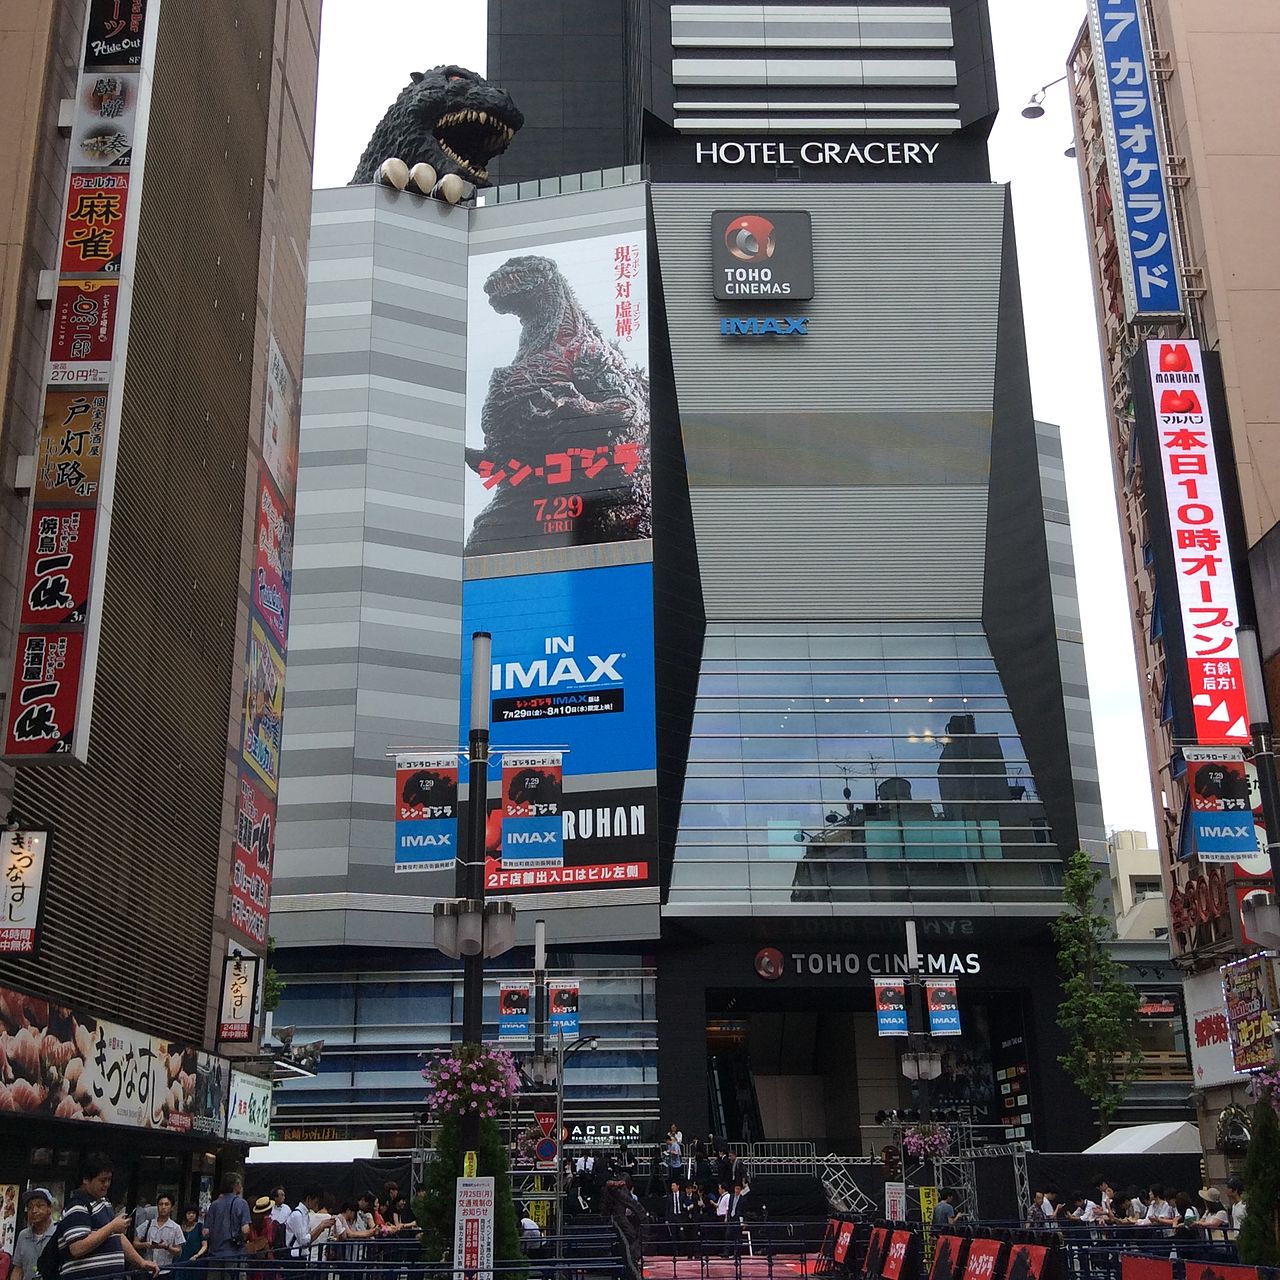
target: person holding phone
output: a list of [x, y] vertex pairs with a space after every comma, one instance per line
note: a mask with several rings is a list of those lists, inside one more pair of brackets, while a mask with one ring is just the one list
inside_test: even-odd
[[170, 1271], [185, 1247], [185, 1234], [181, 1226], [172, 1218], [173, 1200], [169, 1194], [162, 1192], [156, 1199], [156, 1217], [143, 1222], [137, 1241], [143, 1256], [156, 1263], [161, 1271]]
[[105, 1154], [94, 1153], [87, 1156], [82, 1166], [80, 1187], [72, 1196], [63, 1213], [60, 1225], [59, 1246], [61, 1253], [60, 1275], [68, 1280], [91, 1280], [95, 1278], [119, 1275], [129, 1269], [145, 1271], [154, 1276], [159, 1269], [156, 1263], [141, 1256], [127, 1237], [133, 1225], [131, 1215], [127, 1212], [117, 1214], [107, 1198], [113, 1175], [113, 1164]]

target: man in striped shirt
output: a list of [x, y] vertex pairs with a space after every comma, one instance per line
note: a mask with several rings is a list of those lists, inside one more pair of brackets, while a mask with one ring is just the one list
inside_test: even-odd
[[59, 1246], [62, 1253], [60, 1274], [68, 1280], [95, 1280], [122, 1275], [126, 1270], [143, 1270], [154, 1276], [159, 1271], [156, 1263], [143, 1259], [127, 1237], [133, 1221], [128, 1213], [117, 1214], [106, 1197], [111, 1185], [113, 1169], [108, 1157], [100, 1153], [87, 1156], [82, 1168], [81, 1185], [64, 1210], [59, 1227]]

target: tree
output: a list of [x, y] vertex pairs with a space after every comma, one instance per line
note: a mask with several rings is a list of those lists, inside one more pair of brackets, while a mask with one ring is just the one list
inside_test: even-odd
[[[427, 1166], [423, 1184], [413, 1203], [414, 1216], [422, 1230], [423, 1258], [433, 1263], [452, 1256], [456, 1182], [463, 1174], [464, 1153], [461, 1136], [462, 1120], [451, 1116], [444, 1119], [434, 1141], [434, 1156]], [[496, 1262], [513, 1263], [523, 1260], [506, 1152], [497, 1121], [485, 1118], [480, 1124], [480, 1137], [477, 1149], [477, 1176], [494, 1176], [495, 1190], [494, 1252]]]
[[1238, 1238], [1239, 1255], [1242, 1262], [1252, 1265], [1274, 1267], [1280, 1265], [1280, 1243], [1277, 1238], [1277, 1207], [1280, 1202], [1280, 1123], [1269, 1090], [1253, 1108], [1250, 1140], [1244, 1176], [1248, 1212]]
[[1093, 867], [1085, 851], [1077, 850], [1068, 861], [1062, 893], [1066, 911], [1051, 925], [1058, 950], [1058, 962], [1064, 976], [1058, 1021], [1069, 1042], [1069, 1051], [1058, 1059], [1079, 1088], [1097, 1109], [1101, 1132], [1105, 1134], [1142, 1062], [1142, 1053], [1137, 1044], [1138, 1000], [1137, 991], [1123, 980], [1123, 968], [1108, 948], [1115, 935], [1111, 919], [1099, 910], [1097, 890], [1103, 874]]

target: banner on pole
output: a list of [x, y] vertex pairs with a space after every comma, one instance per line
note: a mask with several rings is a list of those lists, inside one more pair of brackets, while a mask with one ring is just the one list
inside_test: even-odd
[[454, 861], [457, 855], [458, 764], [456, 755], [397, 754], [396, 761], [395, 867], [397, 873], [435, 870]]
[[900, 979], [874, 979], [875, 1001], [878, 1036], [907, 1036], [908, 1029], [905, 985]]
[[575, 1037], [580, 1034], [579, 1009], [580, 988], [578, 980], [557, 979], [548, 982], [547, 991], [550, 1028], [553, 1033], [561, 1032], [568, 1037]]
[[564, 866], [564, 848], [561, 809], [563, 789], [563, 756], [559, 750], [505, 755], [502, 767], [501, 831], [503, 867], [536, 869]]
[[935, 1036], [958, 1036], [962, 1034], [956, 981], [952, 979], [931, 979], [926, 982], [927, 1003], [930, 1033]]
[[498, 1029], [500, 1039], [512, 1038], [527, 1039], [530, 1034], [530, 984], [526, 982], [505, 982], [500, 985], [499, 998]]

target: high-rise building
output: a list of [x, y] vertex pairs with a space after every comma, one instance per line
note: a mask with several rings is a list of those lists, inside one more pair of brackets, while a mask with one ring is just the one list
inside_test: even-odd
[[[271, 1085], [231, 1068], [258, 1048], [283, 670], [297, 397], [287, 384], [300, 375], [320, 0], [212, 7], [189, 0], [36, 0], [6, 8], [0, 45], [0, 99], [7, 118], [0, 288], [0, 381], [5, 482], [0, 533], [6, 697], [3, 790], [6, 914], [0, 925], [0, 1015], [6, 1034], [40, 1046], [37, 1056], [8, 1054], [0, 1113], [0, 1181], [72, 1189], [79, 1153], [106, 1145], [118, 1157], [116, 1195], [133, 1204], [163, 1188], [193, 1200], [215, 1175], [214, 1155], [230, 1140], [265, 1137]], [[246, 1106], [227, 1130], [230, 1100]]]
[[1230, 627], [1256, 625], [1274, 719], [1280, 659], [1280, 564], [1275, 381], [1268, 354], [1280, 320], [1280, 264], [1270, 226], [1271, 195], [1280, 169], [1280, 145], [1254, 122], [1275, 109], [1274, 79], [1263, 64], [1280, 31], [1274, 7], [1250, 2], [1224, 10], [1197, 0], [1121, 1], [1091, 8], [1067, 66], [1091, 251], [1116, 488], [1156, 812], [1164, 819], [1157, 838], [1173, 955], [1185, 971], [1198, 1114], [1210, 1180], [1219, 1182], [1244, 1160], [1235, 1119], [1250, 1099], [1228, 1042], [1218, 967], [1264, 943], [1241, 909], [1248, 898], [1271, 885], [1256, 772], [1243, 758], [1250, 720], [1261, 720], [1267, 708], [1243, 705], [1242, 673]]
[[[654, 1135], [657, 1121], [744, 1139], [797, 1138], [856, 1153], [888, 1140], [876, 1112], [913, 1105], [894, 1038], [877, 1035], [873, 985], [906, 972], [906, 921], [917, 921], [926, 977], [958, 983], [962, 1031], [945, 1046], [931, 1101], [1003, 1140], [1071, 1150], [1090, 1133], [1090, 1113], [1061, 1070], [1050, 921], [1059, 909], [1064, 858], [1083, 844], [1103, 856], [1100, 806], [1058, 432], [1032, 418], [1009, 193], [990, 181], [985, 146], [995, 107], [985, 6], [960, 0], [948, 5], [813, 6], [496, 4], [490, 8], [490, 69], [527, 118], [482, 200], [455, 207], [375, 186], [316, 192], [309, 289], [294, 610], [273, 927], [288, 985], [280, 1017], [327, 1042], [319, 1076], [278, 1091], [281, 1126], [335, 1123], [403, 1145], [421, 1106], [420, 1050], [457, 1037], [460, 971], [429, 946], [432, 902], [453, 896], [453, 823], [423, 797], [453, 790], [472, 630], [493, 632], [492, 739], [508, 755], [490, 779], [487, 890], [517, 903], [518, 948], [490, 964], [484, 1021], [495, 1034], [499, 982], [529, 976], [534, 919], [545, 919], [552, 976], [579, 983], [581, 1029], [600, 1039], [567, 1073], [571, 1141]], [[553, 791], [551, 819], [529, 797]]]

